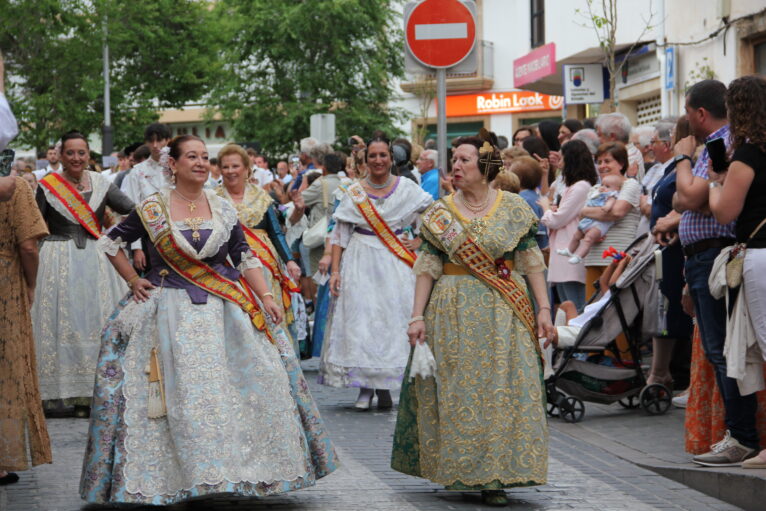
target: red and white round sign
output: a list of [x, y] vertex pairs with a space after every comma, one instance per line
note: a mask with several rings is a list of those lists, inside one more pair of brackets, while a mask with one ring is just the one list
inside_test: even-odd
[[463, 2], [456, 0], [424, 0], [414, 7], [405, 21], [405, 37], [407, 46], [416, 60], [426, 66], [434, 68], [447, 68], [457, 65], [468, 56], [474, 47], [476, 36], [476, 25], [473, 13]]

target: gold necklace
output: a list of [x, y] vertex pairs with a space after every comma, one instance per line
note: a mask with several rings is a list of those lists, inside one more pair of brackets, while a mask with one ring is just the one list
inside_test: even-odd
[[190, 214], [191, 213], [193, 213], [197, 206], [196, 207], [196, 202], [203, 196], [204, 192], [204, 190], [200, 192], [199, 196], [193, 200], [191, 200], [187, 198], [182, 194], [176, 190], [173, 190], [180, 198], [187, 202]]
[[199, 229], [204, 221], [203, 217], [191, 217], [184, 219], [184, 223], [192, 229], [192, 241], [195, 243], [199, 242], [201, 236], [199, 232]]
[[487, 207], [489, 203], [490, 193], [489, 189], [483, 201], [483, 202], [477, 205], [471, 203], [467, 201], [462, 191], [460, 191], [460, 199], [462, 204], [470, 211], [477, 214], [483, 212]]

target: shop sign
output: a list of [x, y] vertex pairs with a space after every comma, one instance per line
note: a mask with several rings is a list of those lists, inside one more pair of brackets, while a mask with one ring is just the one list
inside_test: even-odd
[[572, 64], [574, 65], [563, 65], [564, 96], [566, 104], [585, 104], [602, 103], [609, 94], [605, 94], [605, 68], [599, 64]]
[[563, 106], [563, 96], [554, 96], [528, 91], [512, 91], [510, 92], [497, 92], [478, 94], [456, 95], [447, 96], [447, 117], [453, 117], [516, 113], [555, 110], [560, 110]]
[[514, 60], [513, 64], [514, 74], [514, 87], [519, 88], [556, 72], [555, 43], [549, 43], [536, 49], [524, 56]]

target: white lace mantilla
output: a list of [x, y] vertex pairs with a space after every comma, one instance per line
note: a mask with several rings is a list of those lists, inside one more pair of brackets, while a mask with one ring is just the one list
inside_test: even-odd
[[[108, 191], [111, 182], [99, 173], [91, 171], [88, 171], [91, 187], [91, 195], [88, 204], [93, 211], [96, 211], [103, 201]], [[45, 195], [47, 201], [50, 206], [69, 221], [75, 224], [79, 224], [72, 214], [44, 185], [42, 189]]]

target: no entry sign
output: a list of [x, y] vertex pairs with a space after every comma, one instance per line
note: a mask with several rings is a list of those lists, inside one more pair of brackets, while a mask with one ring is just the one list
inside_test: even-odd
[[405, 23], [405, 35], [406, 43], [414, 58], [424, 65], [433, 68], [449, 68], [459, 63], [469, 55], [475, 43], [476, 35], [476, 25], [473, 13], [464, 3], [458, 0], [423, 0], [410, 13]]

